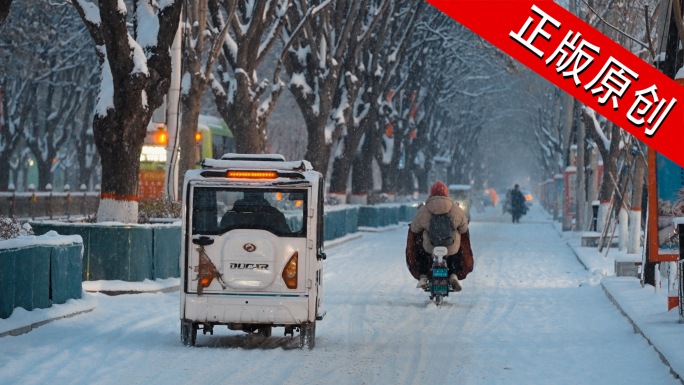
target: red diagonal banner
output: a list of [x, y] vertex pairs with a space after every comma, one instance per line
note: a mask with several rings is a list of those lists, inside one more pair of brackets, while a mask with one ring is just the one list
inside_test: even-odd
[[560, 6], [549, 0], [427, 0], [434, 6], [591, 108], [684, 168], [684, 155], [681, 130], [684, 123], [684, 88], [653, 67]]

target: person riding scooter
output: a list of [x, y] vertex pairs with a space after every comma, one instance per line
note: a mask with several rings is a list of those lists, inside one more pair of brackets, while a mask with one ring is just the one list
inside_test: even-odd
[[[432, 264], [432, 253], [435, 246], [447, 246], [447, 266], [449, 270], [449, 282], [455, 292], [462, 289], [459, 279], [464, 279], [466, 275], [472, 271], [473, 262], [470, 247], [467, 218], [463, 210], [449, 198], [447, 185], [440, 181], [436, 181], [431, 187], [430, 196], [420, 208], [411, 222], [407, 247], [407, 264], [413, 276], [419, 275], [418, 288], [426, 288], [428, 283], [428, 277]], [[439, 227], [447, 227], [448, 236], [444, 235], [436, 237], [437, 233], [446, 232]], [[445, 225], [441, 225], [437, 222], [445, 218], [438, 218], [447, 216], [448, 220]], [[446, 239], [444, 242], [439, 238]], [[418, 241], [422, 237], [422, 242]]]

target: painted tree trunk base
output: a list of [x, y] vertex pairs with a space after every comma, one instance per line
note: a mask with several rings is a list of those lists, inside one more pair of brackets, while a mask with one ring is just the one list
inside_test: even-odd
[[353, 194], [351, 195], [349, 203], [351, 204], [360, 205], [366, 205], [368, 202], [368, 194], [363, 193], [365, 194]]
[[622, 207], [619, 212], [618, 222], [619, 230], [618, 246], [618, 250], [625, 251], [627, 247], [627, 242], [629, 231], [629, 223], [628, 217], [629, 219], [628, 211]]
[[97, 222], [110, 222], [133, 223], [138, 223], [138, 201], [128, 201], [109, 199], [101, 199], [100, 202], [97, 215]]
[[609, 213], [610, 206], [610, 202], [601, 202], [599, 206], [597, 218], [597, 230], [598, 232], [602, 232], [607, 222], [607, 216]]
[[640, 240], [641, 236], [641, 210], [631, 210], [629, 213], [629, 233], [627, 245], [627, 254], [636, 254], [640, 252], [640, 248], [641, 244]]
[[412, 194], [403, 194], [399, 196], [396, 200], [400, 203], [414, 202], [415, 201], [418, 199], [418, 194], [416, 193]]
[[342, 205], [343, 204], [347, 204], [347, 194], [345, 193], [335, 193], [332, 192], [328, 193], [328, 199], [336, 204]]

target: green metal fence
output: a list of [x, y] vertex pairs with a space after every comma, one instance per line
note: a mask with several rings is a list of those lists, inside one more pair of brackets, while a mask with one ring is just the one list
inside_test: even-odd
[[179, 262], [180, 250], [181, 229], [180, 224], [170, 225], [125, 225], [75, 224], [51, 222], [35, 222], [31, 224], [35, 234], [43, 234], [52, 229], [60, 234], [79, 234], [83, 238], [84, 252], [82, 279], [86, 281], [107, 280], [118, 280], [136, 282], [146, 279], [154, 280], [180, 276]]
[[69, 299], [76, 299], [81, 298], [82, 243], [76, 243], [61, 245], [42, 245], [38, 239], [37, 244], [14, 248], [0, 249], [0, 318], [8, 318], [16, 307], [21, 307], [30, 310], [49, 307], [53, 304], [65, 303]]

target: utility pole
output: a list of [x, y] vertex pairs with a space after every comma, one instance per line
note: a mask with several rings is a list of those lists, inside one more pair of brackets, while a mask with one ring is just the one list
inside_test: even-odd
[[[181, 72], [181, 61], [182, 27], [183, 23], [180, 22], [171, 49], [171, 61], [172, 67], [171, 82], [167, 96], [167, 101], [166, 122], [168, 135], [168, 139], [166, 151], [167, 156], [165, 168], [165, 187], [164, 194], [167, 199], [175, 201], [178, 200], [178, 156], [179, 136], [178, 131], [180, 94]], [[182, 18], [183, 12], [180, 13]]]
[[581, 118], [578, 125], [577, 142], [577, 184], [575, 218], [575, 231], [585, 231], [586, 207], [586, 175], [585, 158], [586, 142], [585, 138], [586, 128]]
[[[563, 174], [567, 167], [571, 165], [571, 153], [570, 149], [572, 142], [573, 131], [575, 118], [576, 100], [569, 93], [564, 93], [564, 107], [563, 124], [561, 148], [561, 160], [560, 169], [556, 171]], [[570, 228], [571, 226], [569, 222], [572, 219], [564, 217], [565, 213], [565, 202], [560, 202], [556, 201], [555, 207], [561, 207], [561, 218], [560, 218], [564, 228]], [[576, 2], [572, 0], [569, 3], [569, 9], [572, 14], [577, 14]], [[562, 197], [565, 195], [556, 193], [555, 199], [558, 200], [559, 196]]]

